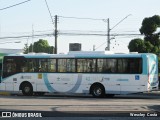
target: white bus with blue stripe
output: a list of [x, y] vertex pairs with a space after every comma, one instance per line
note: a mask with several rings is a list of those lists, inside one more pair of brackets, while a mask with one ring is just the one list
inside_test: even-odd
[[158, 79], [158, 59], [156, 55], [147, 53], [138, 54], [111, 54], [104, 52], [71, 52], [67, 54], [16, 54], [4, 56], [3, 63], [2, 75], [0, 83], [0, 87], [1, 91], [21, 92], [25, 95], [29, 96], [35, 94], [42, 95], [45, 93], [52, 93], [71, 94], [76, 93], [91, 94], [95, 97], [111, 96], [119, 94], [128, 94], [144, 92], [148, 91], [157, 90], [159, 82]]

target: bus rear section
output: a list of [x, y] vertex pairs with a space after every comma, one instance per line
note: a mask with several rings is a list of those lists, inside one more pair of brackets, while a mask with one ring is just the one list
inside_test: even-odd
[[151, 54], [147, 56], [148, 62], [148, 66], [147, 67], [149, 68], [146, 68], [148, 73], [148, 86], [147, 84], [148, 88], [148, 91], [158, 90], [159, 83], [158, 76], [158, 57], [156, 55], [152, 54]]

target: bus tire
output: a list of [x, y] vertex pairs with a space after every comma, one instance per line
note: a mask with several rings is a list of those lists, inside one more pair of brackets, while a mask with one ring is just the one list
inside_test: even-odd
[[28, 96], [32, 96], [33, 94], [33, 88], [31, 84], [29, 83], [24, 83], [22, 86], [22, 91], [23, 95]]
[[93, 84], [95, 85], [91, 86], [91, 93], [93, 97], [97, 98], [101, 98], [105, 96], [105, 90], [103, 85], [99, 84]]

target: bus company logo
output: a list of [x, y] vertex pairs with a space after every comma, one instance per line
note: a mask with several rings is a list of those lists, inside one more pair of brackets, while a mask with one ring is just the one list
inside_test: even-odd
[[11, 117], [11, 112], [2, 112], [2, 117]]

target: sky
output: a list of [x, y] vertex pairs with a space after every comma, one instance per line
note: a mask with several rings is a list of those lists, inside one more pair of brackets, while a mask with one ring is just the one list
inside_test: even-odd
[[[47, 0], [47, 1], [53, 20], [55, 15], [58, 15], [58, 25], [57, 23], [58, 31], [58, 53], [67, 53], [69, 50], [69, 43], [82, 43], [82, 51], [92, 51], [94, 45], [97, 52], [98, 51], [104, 51], [107, 44], [107, 36], [93, 35], [75, 35], [71, 34], [74, 33], [97, 34], [106, 34], [108, 26], [107, 27], [107, 22], [103, 21], [109, 18], [111, 31], [110, 30], [111, 38], [111, 51], [118, 52], [128, 52], [128, 44], [132, 39], [139, 38], [143, 38], [143, 35], [130, 35], [133, 34], [140, 34], [139, 29], [144, 18], [148, 17], [152, 17], [154, 15], [160, 15], [160, 0]], [[52, 34], [54, 30], [54, 22], [53, 24], [46, 5], [45, 0], [32, 0], [26, 3], [4, 10], [0, 10], [0, 48], [23, 49], [26, 43], [30, 44], [41, 39], [46, 39], [52, 47], [54, 44], [54, 36], [52, 35], [49, 36], [33, 37], [17, 39], [4, 39], [4, 37], [23, 36], [27, 35], [46, 34]], [[0, 0], [0, 9], [22, 2], [27, 0]], [[80, 18], [93, 18], [91, 19], [78, 19]], [[66, 35], [61, 33], [68, 33]], [[128, 17], [124, 19], [127, 15]], [[118, 22], [119, 24], [115, 26]], [[119, 21], [124, 20], [121, 22]]]

